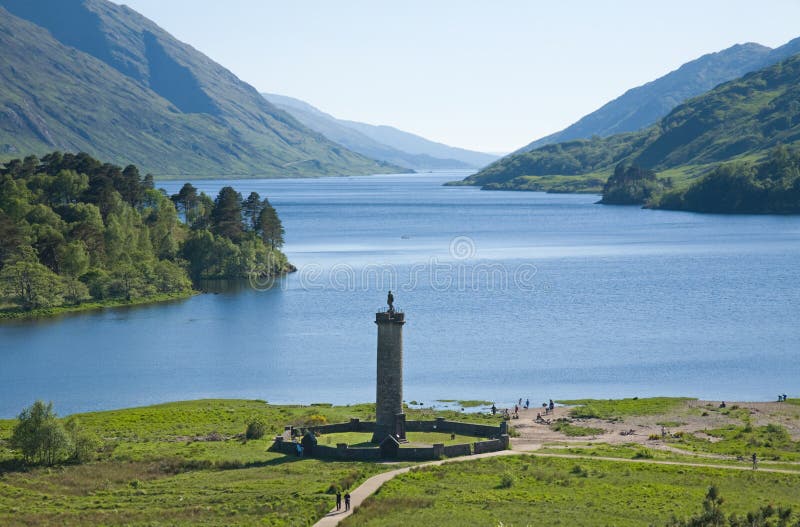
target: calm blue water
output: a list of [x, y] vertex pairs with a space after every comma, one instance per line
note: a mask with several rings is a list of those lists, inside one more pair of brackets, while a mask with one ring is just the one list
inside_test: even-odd
[[[0, 416], [10, 417], [37, 398], [53, 400], [60, 414], [204, 397], [262, 398], [272, 402], [360, 402], [374, 400], [375, 311], [383, 306], [387, 288], [395, 290], [396, 304], [405, 311], [405, 398], [432, 404], [435, 399], [482, 398], [503, 403], [526, 397], [539, 401], [551, 398], [687, 395], [713, 399], [771, 400], [779, 393], [800, 394], [800, 217], [718, 216], [593, 205], [597, 196], [497, 192], [441, 187], [443, 181], [465, 177], [462, 173], [295, 180], [196, 181], [196, 186], [212, 194], [228, 183], [246, 195], [253, 189], [270, 198], [282, 217], [287, 233], [286, 251], [300, 270], [266, 290], [245, 286], [236, 291], [201, 295], [182, 302], [69, 316], [51, 320], [0, 325]], [[172, 194], [181, 183], [161, 183]]]

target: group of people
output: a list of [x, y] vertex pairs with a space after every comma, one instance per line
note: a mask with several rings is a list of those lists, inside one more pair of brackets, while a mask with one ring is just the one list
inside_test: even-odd
[[779, 394], [778, 397], [778, 402], [786, 402], [787, 400], [787, 395], [785, 394]]
[[[341, 491], [337, 490], [336, 495], [336, 510], [340, 512], [342, 505], [342, 496]], [[347, 491], [344, 495], [344, 499], [345, 511], [350, 511], [351, 495]]]
[[[510, 409], [502, 409], [502, 414], [505, 419], [518, 419], [520, 409], [530, 409], [530, 400], [526, 398], [524, 402], [522, 398], [519, 398], [513, 409], [513, 414]], [[542, 403], [542, 408], [544, 411], [545, 415], [549, 415], [554, 409], [555, 405], [553, 400], [549, 398], [549, 402]], [[492, 404], [491, 411], [494, 416], [497, 413], [498, 409], [495, 404]], [[541, 422], [543, 419], [541, 413], [537, 413], [536, 422]]]

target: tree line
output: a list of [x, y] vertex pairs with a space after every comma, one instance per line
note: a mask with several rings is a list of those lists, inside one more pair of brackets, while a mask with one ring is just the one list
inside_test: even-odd
[[790, 149], [785, 146], [779, 146], [772, 150], [765, 160], [759, 163], [737, 162], [722, 164], [702, 179], [685, 189], [665, 193], [652, 202], [652, 206], [656, 208], [718, 213], [766, 213], [779, 214], [800, 213], [800, 149]]
[[706, 175], [685, 187], [674, 186], [671, 178], [659, 178], [654, 171], [623, 163], [619, 164], [604, 186], [601, 203], [612, 204], [642, 204], [649, 208], [718, 213], [763, 213], [780, 214], [800, 213], [800, 149], [791, 149], [782, 145], [773, 149], [761, 162], [755, 163], [743, 161], [718, 165]]
[[9, 161], [0, 168], [0, 308], [27, 310], [44, 307], [70, 306], [89, 301], [144, 298], [160, 294], [188, 293], [201, 278], [241, 278], [254, 271], [275, 276], [292, 268], [281, 251], [284, 231], [277, 213], [267, 200], [252, 192], [246, 200], [231, 187], [224, 187], [214, 200], [187, 183], [174, 197], [156, 189], [151, 175], [141, 176], [136, 166], [121, 167], [99, 161], [84, 153], [76, 154], [55, 152], [40, 159], [34, 156]]

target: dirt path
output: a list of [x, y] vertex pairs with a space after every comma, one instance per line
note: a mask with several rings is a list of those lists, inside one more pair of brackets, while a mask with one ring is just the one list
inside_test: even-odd
[[[406, 467], [382, 473], [369, 478], [351, 493], [351, 509], [348, 511], [332, 509], [326, 516], [316, 523], [313, 527], [332, 527], [337, 525], [345, 518], [351, 515], [355, 508], [359, 506], [385, 483], [398, 475], [403, 474], [414, 468], [442, 465], [446, 463], [470, 461], [478, 459], [508, 455], [530, 455], [538, 457], [572, 459], [585, 459], [627, 463], [634, 463], [656, 465], [672, 465], [702, 468], [713, 468], [723, 470], [749, 471], [753, 469], [748, 465], [726, 465], [662, 460], [603, 457], [585, 455], [569, 454], [537, 453], [536, 451], [541, 445], [523, 443], [515, 446], [510, 450], [481, 454], [424, 463], [410, 467]], [[793, 474], [800, 475], [800, 466], [797, 470], [766, 468], [759, 467], [758, 472]]]
[[338, 525], [340, 521], [351, 515], [354, 509], [363, 503], [364, 500], [375, 492], [386, 482], [392, 479], [396, 476], [407, 472], [414, 468], [443, 465], [445, 463], [461, 462], [484, 458], [508, 455], [517, 455], [523, 452], [511, 450], [492, 452], [423, 463], [410, 467], [406, 467], [382, 473], [374, 476], [368, 479], [354, 490], [350, 492], [351, 496], [351, 509], [345, 512], [343, 504], [341, 512], [333, 509], [323, 518], [313, 525], [315, 527], [330, 527]]

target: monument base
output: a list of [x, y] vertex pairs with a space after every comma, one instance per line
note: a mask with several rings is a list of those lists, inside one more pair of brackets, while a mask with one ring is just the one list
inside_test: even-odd
[[406, 435], [405, 418], [406, 417], [404, 413], [399, 413], [394, 416], [394, 422], [389, 424], [383, 423], [376, 423], [371, 442], [377, 444], [381, 444], [389, 435], [400, 443], [407, 443]]

